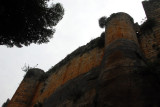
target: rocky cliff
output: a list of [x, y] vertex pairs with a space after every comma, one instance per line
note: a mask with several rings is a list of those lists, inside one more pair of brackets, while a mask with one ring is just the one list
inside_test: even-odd
[[106, 24], [105, 33], [100, 37], [83, 46], [76, 50], [52, 68], [46, 73], [39, 69], [31, 69], [26, 75], [7, 107], [160, 107], [159, 99], [160, 101], [160, 85], [159, 60], [160, 56], [159, 51], [160, 25], [159, 27], [160, 17], [160, 0], [150, 0], [148, 1], [144, 1], [143, 4], [147, 17], [147, 21], [143, 25], [139, 26], [135, 24], [131, 16], [125, 13], [119, 13], [113, 14], [107, 19]]

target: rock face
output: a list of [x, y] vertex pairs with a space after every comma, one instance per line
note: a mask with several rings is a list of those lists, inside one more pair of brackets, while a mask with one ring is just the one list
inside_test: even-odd
[[147, 61], [152, 61], [157, 58], [160, 50], [158, 50], [159, 46], [159, 40], [160, 36], [159, 33], [160, 29], [159, 24], [160, 19], [159, 15], [160, 9], [160, 0], [151, 0], [149, 1], [144, 1], [143, 4], [146, 14], [149, 19], [154, 19], [157, 24], [148, 31], [144, 31], [135, 24], [134, 23], [132, 17], [125, 13], [117, 13], [110, 16], [107, 21], [105, 33], [105, 37], [103, 36], [92, 41], [85, 46], [78, 49], [68, 56], [54, 67], [46, 73], [39, 70], [40, 72], [33, 70], [34, 75], [26, 74], [26, 76], [20, 85], [15, 94], [9, 103], [8, 107], [71, 107], [160, 107], [159, 99], [160, 101], [160, 83], [159, 68], [157, 65], [153, 72], [144, 72], [144, 70], [139, 70], [145, 66]]

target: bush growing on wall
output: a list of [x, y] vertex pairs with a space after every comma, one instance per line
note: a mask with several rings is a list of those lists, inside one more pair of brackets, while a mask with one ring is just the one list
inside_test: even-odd
[[100, 18], [99, 21], [99, 26], [102, 28], [104, 28], [106, 25], [107, 18], [108, 17], [104, 16]]

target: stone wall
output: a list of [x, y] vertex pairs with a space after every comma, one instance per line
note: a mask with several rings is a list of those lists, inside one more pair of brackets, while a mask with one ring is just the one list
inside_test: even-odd
[[76, 50], [70, 54], [65, 58], [48, 71], [45, 73], [41, 71], [43, 70], [38, 69], [34, 69], [28, 70], [31, 72], [27, 72], [26, 75], [16, 91], [12, 99], [7, 107], [34, 107], [35, 105], [39, 106], [39, 104], [42, 104], [46, 99], [55, 92], [55, 90], [70, 80], [77, 77], [78, 76], [87, 72], [96, 67], [100, 65], [102, 59], [104, 54], [104, 35], [101, 35], [101, 37], [99, 37], [89, 42], [88, 44], [81, 47]]
[[153, 19], [154, 20], [156, 24], [153, 29], [154, 34], [156, 37], [157, 44], [160, 46], [160, 1], [158, 0], [150, 0], [148, 1], [144, 1], [142, 2], [147, 18], [148, 19]]
[[[103, 57], [103, 48], [94, 48], [94, 49], [89, 51], [89, 52], [84, 53], [82, 56], [78, 56], [74, 58], [64, 65], [58, 70], [52, 74], [50, 76], [45, 82], [40, 84], [39, 87], [38, 91], [37, 91], [35, 96], [33, 100], [32, 101], [32, 106], [36, 104], [38, 102], [42, 102], [46, 99], [52, 94], [53, 94], [56, 89], [68, 81], [78, 76], [87, 72], [93, 68], [99, 65]], [[42, 91], [43, 89], [43, 93]]]
[[[97, 67], [86, 73], [77, 77], [70, 81], [69, 81], [60, 87], [44, 102], [43, 106], [46, 107], [152, 107], [154, 106], [159, 107], [160, 92], [159, 91], [160, 87], [159, 82], [159, 78], [153, 72], [147, 75], [142, 71], [135, 71], [137, 70], [145, 65], [144, 61], [144, 57], [139, 46], [134, 38], [136, 38], [136, 34], [133, 27], [134, 23], [130, 21], [129, 15], [124, 13], [116, 14], [116, 17], [110, 18], [110, 22], [115, 22], [114, 26], [108, 22], [108, 24], [106, 30], [110, 29], [110, 25], [112, 29], [118, 30], [115, 28], [122, 28], [119, 30], [120, 34], [113, 35], [113, 38], [110, 38], [110, 33], [106, 31], [106, 36], [105, 40], [107, 41], [104, 51], [104, 55], [101, 64]], [[126, 33], [126, 29], [134, 32], [130, 33]], [[123, 23], [126, 24], [123, 30]], [[122, 34], [127, 34], [123, 38]], [[117, 39], [115, 39], [116, 37], [117, 35]]]

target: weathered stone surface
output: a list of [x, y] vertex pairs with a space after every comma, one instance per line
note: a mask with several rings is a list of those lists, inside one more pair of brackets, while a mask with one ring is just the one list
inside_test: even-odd
[[135, 42], [130, 40], [124, 39], [119, 39], [113, 42], [105, 48], [105, 53], [102, 61], [103, 61], [104, 66], [103, 69], [104, 71], [108, 69], [111, 69], [115, 67], [122, 66], [128, 67], [128, 66], [132, 67], [132, 66], [136, 67], [139, 66], [143, 66], [144, 64], [145, 58], [142, 53], [139, 47]]
[[[86, 53], [81, 56], [78, 56], [74, 58], [65, 65], [61, 67], [58, 71], [58, 72], [53, 73], [45, 82], [45, 83], [38, 88], [40, 88], [36, 95], [37, 97], [33, 100], [32, 105], [36, 104], [38, 102], [42, 102], [47, 98], [59, 87], [65, 83], [69, 80], [73, 79], [73, 78], [77, 77], [77, 76], [87, 72], [93, 68], [99, 65], [103, 57], [104, 51], [103, 53], [103, 48], [96, 48]], [[43, 92], [40, 91], [43, 90]]]
[[78, 106], [87, 107], [94, 107], [94, 106], [96, 102], [94, 100], [96, 96], [96, 87], [98, 83], [98, 81], [97, 80], [100, 72], [98, 68], [95, 68], [91, 70], [91, 71], [81, 75], [76, 78], [69, 81], [60, 87], [45, 101], [44, 106], [45, 107], [65, 107], [63, 106], [70, 107], [80, 107]]
[[134, 71], [128, 72], [128, 68], [129, 69], [133, 70], [129, 67], [122, 67], [116, 68], [106, 71], [107, 72], [115, 72], [116, 75], [112, 76], [110, 75], [107, 80], [103, 81], [103, 82], [99, 79], [102, 67], [96, 67], [98, 68], [92, 70], [89, 72], [79, 76], [76, 78], [69, 81], [62, 86], [60, 87], [47, 99], [46, 100], [43, 105], [45, 107], [98, 107], [149, 107], [159, 107], [160, 105], [159, 101], [160, 97], [160, 93], [159, 91], [160, 87], [160, 83], [158, 81], [160, 80], [156, 75], [152, 74], [148, 74], [142, 75], [144, 74], [139, 71]]

